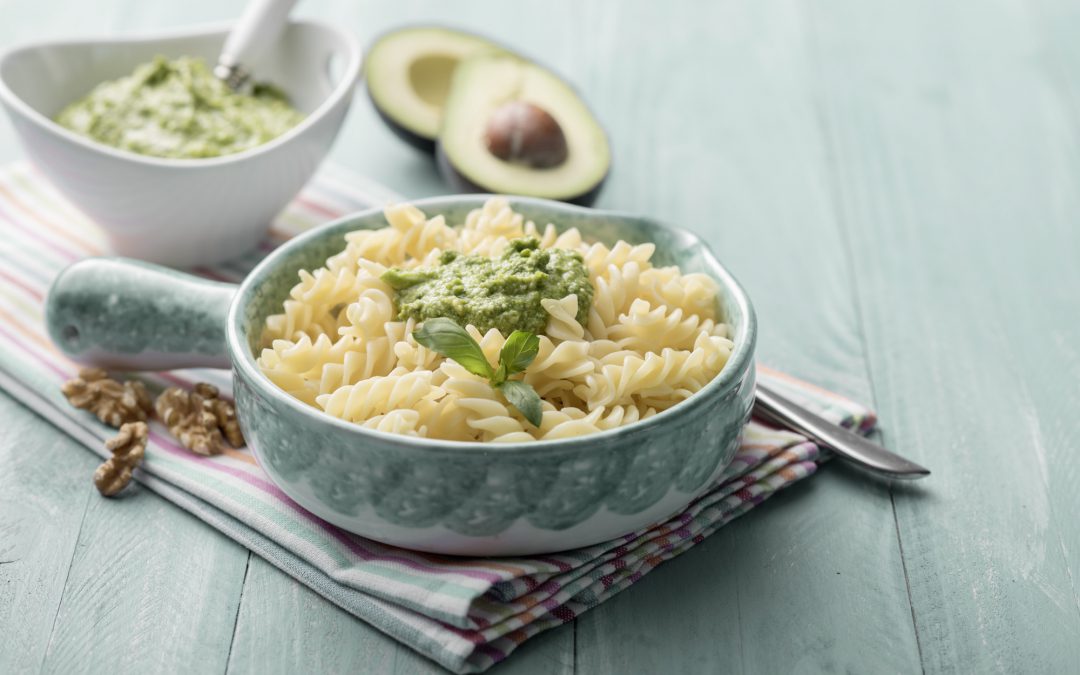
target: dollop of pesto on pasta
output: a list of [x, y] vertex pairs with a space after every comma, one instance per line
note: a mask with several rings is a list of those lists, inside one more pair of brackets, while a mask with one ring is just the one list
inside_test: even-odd
[[[493, 198], [458, 223], [448, 223], [442, 215], [429, 216], [407, 203], [386, 208], [387, 227], [347, 233], [345, 249], [314, 271], [304, 270], [278, 314], [267, 317], [258, 365], [268, 378], [292, 396], [331, 415], [377, 431], [455, 441], [507, 443], [564, 438], [603, 431], [641, 421], [694, 395], [721, 371], [734, 348], [717, 303], [718, 285], [710, 276], [652, 264], [653, 244], [587, 242], [578, 230], [528, 222], [502, 198]], [[426, 334], [423, 317], [403, 316], [399, 309], [401, 291], [440, 277], [432, 272], [467, 259], [494, 261], [543, 255], [559, 265], [581, 265], [585, 277], [540, 297], [526, 309], [537, 325], [535, 351], [526, 367], [513, 377], [493, 377], [513, 350], [512, 332], [486, 325], [486, 312], [461, 326], [479, 349], [472, 349], [468, 368], [415, 337]], [[540, 399], [539, 425], [532, 405], [527, 419], [505, 390], [507, 381], [528, 385]]]
[[483, 332], [493, 328], [508, 336], [514, 329], [541, 334], [549, 318], [540, 301], [546, 299], [557, 300], [573, 294], [577, 297], [578, 306], [575, 318], [581, 325], [586, 323], [593, 296], [593, 290], [580, 252], [566, 249], [541, 249], [537, 238], [524, 238], [511, 241], [500, 256], [465, 255], [453, 250], [442, 252], [437, 266], [407, 269], [394, 267], [384, 272], [381, 278], [396, 290], [396, 302], [399, 318], [421, 321], [438, 317], [448, 318], [461, 325], [472, 325]]

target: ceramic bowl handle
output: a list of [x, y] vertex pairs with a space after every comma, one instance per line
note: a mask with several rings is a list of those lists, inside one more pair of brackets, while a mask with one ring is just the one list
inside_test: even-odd
[[46, 324], [53, 342], [67, 355], [80, 363], [124, 370], [164, 370], [189, 367], [229, 367], [225, 332], [228, 309], [238, 286], [203, 279], [152, 264], [124, 258], [90, 258], [70, 265], [53, 281], [46, 303]]

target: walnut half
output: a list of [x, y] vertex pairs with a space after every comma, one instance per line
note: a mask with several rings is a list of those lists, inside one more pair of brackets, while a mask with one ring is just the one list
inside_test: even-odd
[[101, 495], [108, 497], [115, 496], [131, 482], [133, 470], [143, 461], [148, 437], [148, 428], [145, 422], [140, 421], [123, 424], [115, 437], [106, 441], [106, 448], [112, 452], [112, 456], [97, 468], [94, 474], [94, 482]]
[[92, 412], [103, 422], [117, 428], [126, 423], [146, 420], [153, 409], [150, 396], [142, 382], [131, 380], [121, 383], [108, 377], [104, 370], [97, 368], [82, 368], [77, 377], [64, 383], [61, 388], [65, 396], [74, 407]]
[[197, 383], [191, 393], [179, 387], [168, 388], [158, 397], [155, 406], [159, 417], [183, 446], [198, 454], [207, 456], [220, 454], [225, 448], [225, 441], [236, 447], [244, 445], [244, 439], [236, 419], [235, 409], [232, 403], [221, 399], [217, 388], [207, 383]]

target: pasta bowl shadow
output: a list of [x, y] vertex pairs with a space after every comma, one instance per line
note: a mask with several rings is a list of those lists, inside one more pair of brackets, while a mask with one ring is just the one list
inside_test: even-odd
[[[300, 269], [315, 269], [343, 248], [347, 231], [386, 226], [380, 209], [350, 215], [296, 237], [270, 254], [239, 286], [207, 281], [137, 261], [111, 258], [90, 259], [71, 266], [55, 281], [47, 303], [47, 323], [54, 341], [75, 360], [107, 367], [154, 369], [197, 366], [232, 367], [239, 422], [261, 466], [285, 493], [311, 513], [348, 531], [389, 544], [436, 553], [478, 556], [531, 554], [564, 550], [611, 540], [674, 516], [717, 481], [733, 458], [754, 400], [756, 319], [747, 294], [702, 241], [689, 232], [646, 218], [535, 199], [510, 197], [511, 208], [539, 224], [554, 223], [561, 229], [577, 227], [586, 238], [611, 244], [618, 240], [656, 243], [655, 263], [711, 275], [719, 284], [720, 315], [732, 326], [734, 349], [724, 369], [700, 391], [664, 412], [632, 424], [577, 438], [503, 444], [435, 440], [389, 434], [335, 418], [286, 394], [266, 377], [256, 364], [266, 317], [279, 311]], [[467, 212], [484, 204], [485, 194], [422, 199], [413, 203], [429, 215], [444, 214], [449, 222], [462, 222]]]

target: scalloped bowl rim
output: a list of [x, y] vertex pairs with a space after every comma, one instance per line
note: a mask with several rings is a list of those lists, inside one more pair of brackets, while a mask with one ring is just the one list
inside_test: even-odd
[[285, 255], [322, 236], [324, 231], [364, 218], [383, 213], [380, 207], [354, 212], [316, 227], [287, 241], [269, 254], [242, 281], [229, 310], [227, 324], [227, 345], [234, 368], [240, 370], [269, 397], [320, 424], [329, 424], [357, 436], [359, 440], [369, 438], [422, 450], [444, 452], [517, 454], [578, 446], [580, 450], [588, 450], [593, 440], [631, 434], [641, 429], [661, 423], [686, 412], [712, 392], [735, 386], [753, 366], [753, 355], [756, 345], [757, 323], [753, 307], [744, 289], [699, 236], [685, 229], [668, 225], [657, 219], [614, 210], [593, 209], [544, 199], [510, 195], [469, 194], [431, 197], [407, 201], [425, 212], [437, 212], [440, 208], [465, 203], [480, 206], [484, 200], [497, 196], [506, 197], [513, 204], [528, 204], [558, 211], [587, 214], [591, 217], [643, 221], [654, 227], [666, 229], [700, 247], [715, 268], [716, 275], [709, 273], [728, 291], [745, 318], [733, 339], [734, 349], [721, 371], [701, 389], [679, 403], [644, 420], [598, 432], [570, 438], [507, 443], [420, 438], [365, 428], [358, 424], [330, 415], [291, 396], [269, 379], [261, 370], [241, 334], [243, 299], [257, 280], [269, 275]]
[[268, 152], [287, 143], [305, 132], [336, 106], [342, 98], [352, 94], [360, 76], [363, 56], [359, 42], [352, 33], [321, 21], [309, 19], [293, 19], [288, 26], [310, 26], [337, 35], [348, 48], [348, 61], [342, 68], [340, 80], [326, 98], [298, 124], [276, 138], [240, 152], [209, 158], [170, 158], [145, 155], [117, 148], [95, 141], [62, 126], [24, 101], [9, 88], [2, 75], [6, 61], [22, 53], [54, 47], [149, 43], [160, 41], [208, 36], [229, 31], [235, 22], [216, 22], [179, 28], [112, 37], [92, 37], [58, 38], [20, 43], [0, 52], [0, 98], [43, 130], [60, 136], [83, 147], [114, 158], [136, 163], [190, 170], [195, 170], [247, 160]]

